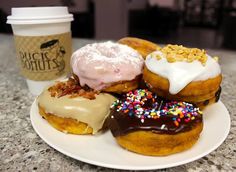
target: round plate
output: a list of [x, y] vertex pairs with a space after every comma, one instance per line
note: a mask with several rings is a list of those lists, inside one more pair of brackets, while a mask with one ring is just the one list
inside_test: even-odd
[[[33, 102], [31, 109], [30, 114], [33, 127], [37, 133], [46, 143], [60, 152], [75, 159], [91, 164], [110, 168], [132, 170], [146, 170], [167, 168], [187, 163], [198, 159], [210, 153], [223, 143], [229, 133], [230, 127], [230, 116], [222, 101], [210, 106], [204, 110], [204, 127], [198, 142], [190, 149], [186, 151], [172, 155], [163, 157], [159, 157], [145, 156], [130, 152], [120, 147], [115, 140], [109, 131], [95, 136], [91, 135], [85, 136], [66, 134], [56, 130], [48, 124], [49, 123], [39, 115], [36, 101]], [[220, 126], [222, 127], [215, 127]]]

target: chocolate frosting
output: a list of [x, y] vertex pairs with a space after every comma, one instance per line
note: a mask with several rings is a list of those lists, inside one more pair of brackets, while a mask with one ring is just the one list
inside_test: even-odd
[[[199, 123], [202, 123], [202, 112], [197, 108], [191, 104], [183, 102], [171, 101], [164, 100], [158, 97], [153, 93], [149, 91], [145, 90], [137, 90], [123, 96], [121, 99], [116, 101], [111, 108], [111, 111], [109, 119], [109, 127], [114, 137], [121, 136], [134, 131], [141, 131], [139, 130], [151, 131], [160, 134], [174, 134], [191, 130], [196, 125]], [[137, 113], [136, 109], [143, 109], [142, 113]], [[130, 106], [135, 102], [136, 102], [136, 106]], [[140, 92], [144, 92], [141, 94], [145, 96], [140, 96]], [[142, 102], [138, 106], [138, 102]], [[129, 100], [131, 96], [133, 99]]]

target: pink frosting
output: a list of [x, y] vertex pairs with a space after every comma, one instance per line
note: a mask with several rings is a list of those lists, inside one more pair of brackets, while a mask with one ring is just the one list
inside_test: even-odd
[[143, 69], [144, 61], [141, 55], [135, 50], [125, 45], [115, 43], [108, 41], [109, 42], [89, 44], [79, 49], [73, 53], [71, 60], [71, 64], [74, 75], [75, 73], [79, 77], [81, 86], [84, 86], [85, 84], [92, 88], [96, 90], [100, 90], [109, 86], [115, 82], [124, 81], [128, 81], [132, 80], [137, 76], [141, 74]]

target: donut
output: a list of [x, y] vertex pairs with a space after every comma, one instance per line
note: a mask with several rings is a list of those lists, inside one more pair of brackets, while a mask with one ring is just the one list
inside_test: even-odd
[[111, 112], [108, 120], [109, 124], [108, 124], [112, 134], [115, 138], [118, 144], [125, 149], [139, 154], [153, 156], [165, 156], [183, 151], [191, 148], [197, 141], [203, 128], [202, 112], [192, 104], [178, 101], [169, 101], [162, 99], [147, 89], [136, 89], [125, 94], [119, 99], [114, 102], [111, 107]]
[[131, 47], [136, 50], [141, 54], [144, 59], [146, 58], [146, 56], [152, 52], [160, 49], [160, 47], [156, 44], [152, 42], [138, 38], [130, 37], [126, 37], [121, 39], [117, 42], [125, 45], [129, 45], [127, 46]]
[[81, 86], [87, 85], [89, 87], [95, 90], [116, 93], [121, 93], [129, 91], [137, 88], [143, 69], [144, 61], [141, 55], [135, 50], [125, 45], [120, 44], [109, 41], [106, 42], [89, 44], [79, 49], [72, 54], [71, 63], [73, 73], [78, 76]]
[[218, 101], [219, 99], [221, 88], [220, 90], [220, 85], [222, 80], [222, 76], [220, 67], [216, 59], [208, 55], [205, 50], [201, 50], [196, 48], [187, 48], [182, 46], [176, 45], [168, 45], [159, 50], [154, 52], [148, 55], [145, 61], [145, 64], [143, 72], [143, 79], [150, 90], [154, 92], [159, 96], [172, 100], [185, 101], [189, 102], [201, 107], [201, 109], [205, 108], [208, 105]]
[[56, 129], [65, 133], [78, 134], [95, 134], [100, 130], [104, 129], [104, 123], [110, 112], [110, 106], [116, 99], [111, 95], [107, 93], [100, 93], [90, 89], [86, 88], [82, 88], [75, 79], [69, 78], [68, 80], [59, 82], [53, 85], [46, 89], [38, 96], [37, 101], [39, 110], [39, 114], [46, 120]]

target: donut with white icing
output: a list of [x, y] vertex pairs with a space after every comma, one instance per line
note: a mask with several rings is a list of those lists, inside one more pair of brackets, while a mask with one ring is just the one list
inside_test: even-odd
[[[210, 56], [206, 54], [204, 50], [194, 49], [190, 49], [185, 47], [174, 45], [168, 45], [162, 48], [165, 50], [169, 48], [170, 52], [162, 51], [162, 49], [154, 52], [148, 55], [145, 61], [145, 65], [143, 75], [144, 80], [149, 88], [160, 96], [164, 97], [168, 99], [173, 99], [181, 101], [186, 101], [197, 104], [198, 106], [203, 107], [214, 102], [218, 101], [220, 93], [220, 84], [222, 79], [221, 70], [219, 65], [217, 61]], [[182, 58], [178, 51], [182, 51], [186, 50], [189, 54], [184, 58]], [[193, 58], [189, 60], [188, 57], [192, 56]], [[176, 51], [170, 48], [176, 48]], [[199, 57], [201, 54], [203, 58]], [[196, 53], [190, 53], [196, 51]]]
[[109, 42], [97, 43], [89, 44], [79, 49], [73, 53], [71, 60], [71, 65], [73, 73], [78, 76], [81, 86], [86, 85], [95, 90], [120, 93], [129, 91], [134, 89], [138, 87], [139, 78], [142, 73], [144, 61], [141, 55], [135, 50], [125, 45], [108, 41]]
[[111, 95], [107, 93], [99, 93], [92, 90], [88, 90], [84, 89], [78, 84], [76, 80], [70, 78], [66, 81], [61, 82], [57, 83], [46, 89], [39, 95], [37, 99], [39, 110], [40, 115], [46, 120], [55, 128], [60, 131], [67, 133], [78, 134], [95, 134], [103, 128], [106, 119], [110, 112], [109, 108], [112, 103], [117, 99]]

